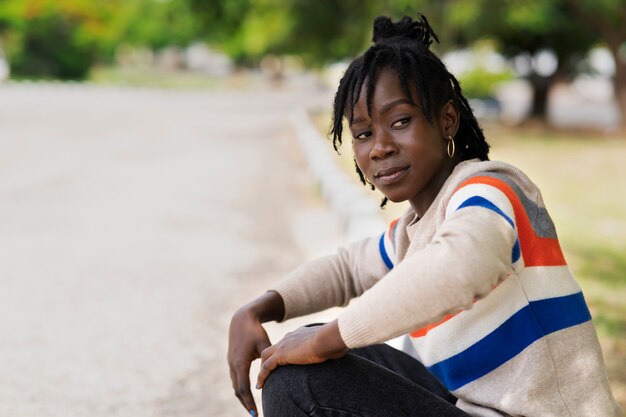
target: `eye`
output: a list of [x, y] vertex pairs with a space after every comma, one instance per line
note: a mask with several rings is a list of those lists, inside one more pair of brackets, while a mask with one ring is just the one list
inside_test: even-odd
[[353, 134], [353, 138], [356, 140], [362, 140], [366, 139], [372, 135], [372, 132], [370, 131], [362, 131], [364, 132], [360, 132]]
[[392, 123], [391, 127], [393, 128], [397, 128], [405, 126], [410, 122], [410, 117], [404, 117]]

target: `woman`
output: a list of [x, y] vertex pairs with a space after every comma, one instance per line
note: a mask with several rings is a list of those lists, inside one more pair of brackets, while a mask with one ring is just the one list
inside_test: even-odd
[[[249, 389], [250, 362], [261, 356], [262, 363], [256, 386], [262, 390], [265, 416], [515, 416], [621, 416], [608, 386], [596, 333], [581, 290], [569, 272], [539, 190], [521, 171], [505, 163], [488, 160], [489, 147], [457, 81], [428, 47], [436, 37], [424, 16], [418, 22], [406, 17], [396, 24], [381, 16], [374, 23], [373, 46], [352, 62], [341, 81], [334, 102], [333, 141], [335, 148], [342, 143], [343, 118], [349, 123], [356, 166], [361, 180], [382, 192], [391, 202], [409, 201], [410, 209], [379, 237], [356, 242], [335, 254], [302, 265], [257, 299], [237, 310], [230, 326], [229, 364], [236, 395], [253, 416], [258, 412]], [[334, 322], [301, 328], [271, 346], [261, 323], [273, 320], [280, 321], [341, 305], [355, 299]], [[409, 334], [411, 356], [380, 343], [402, 334]]]

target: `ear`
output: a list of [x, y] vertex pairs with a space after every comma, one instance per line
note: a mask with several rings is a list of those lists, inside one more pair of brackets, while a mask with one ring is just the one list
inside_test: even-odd
[[442, 136], [446, 137], [450, 136], [454, 138], [459, 128], [460, 118], [460, 114], [454, 103], [452, 99], [449, 99], [442, 107], [439, 117], [439, 124]]

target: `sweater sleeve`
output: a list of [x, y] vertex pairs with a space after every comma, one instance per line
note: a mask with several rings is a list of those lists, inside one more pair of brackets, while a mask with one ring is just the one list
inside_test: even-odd
[[309, 314], [337, 306], [346, 306], [351, 299], [362, 294], [384, 276], [389, 270], [388, 264], [389, 258], [382, 245], [380, 237], [358, 241], [338, 250], [336, 254], [319, 258], [305, 263], [287, 275], [270, 289], [280, 294], [285, 304], [285, 313], [284, 320]]
[[511, 203], [503, 193], [493, 187], [481, 184], [460, 188], [453, 194], [446, 208], [446, 216], [430, 243], [422, 249], [410, 254], [388, 274], [339, 315], [339, 328], [341, 336], [348, 347], [353, 348], [379, 343], [429, 324], [436, 322], [448, 314], [471, 308], [475, 300], [486, 296], [496, 285], [513, 271], [512, 265], [519, 261], [519, 242], [517, 238], [514, 213]]

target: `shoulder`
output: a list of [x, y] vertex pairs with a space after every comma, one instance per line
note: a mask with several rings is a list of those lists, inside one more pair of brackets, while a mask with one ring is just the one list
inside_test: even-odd
[[497, 200], [504, 198], [512, 203], [519, 202], [526, 206], [531, 203], [536, 205], [540, 198], [539, 188], [519, 169], [502, 161], [488, 161], [470, 160], [458, 164], [447, 184], [443, 201], [446, 206], [464, 196], [468, 197], [475, 194], [487, 198], [491, 196]]
[[553, 228], [548, 218], [537, 186], [518, 168], [500, 161], [468, 161], [460, 164], [452, 175], [443, 198], [441, 210], [444, 218], [448, 218], [454, 213], [466, 208], [486, 209], [498, 214], [512, 226], [516, 227], [521, 220], [523, 224], [533, 224]]
[[492, 160], [484, 161], [473, 159], [474, 160], [463, 161], [457, 165], [450, 177], [450, 183], [459, 183], [470, 178], [480, 176], [487, 176], [500, 179], [506, 182], [511, 182], [532, 187], [534, 188], [535, 186], [525, 173], [518, 168], [505, 162]]

